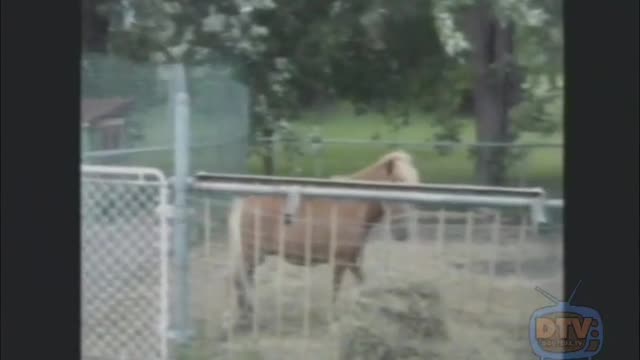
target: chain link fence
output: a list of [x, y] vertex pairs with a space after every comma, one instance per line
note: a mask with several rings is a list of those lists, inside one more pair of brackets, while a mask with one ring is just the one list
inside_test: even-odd
[[[83, 163], [97, 165], [146, 166], [158, 168], [170, 175], [174, 169], [174, 145], [175, 125], [172, 103], [176, 90], [174, 84], [176, 79], [171, 67], [146, 63], [136, 63], [111, 55], [83, 54], [82, 85], [83, 118], [82, 125]], [[191, 168], [196, 171], [204, 170], [243, 173], [247, 171], [246, 162], [249, 146], [249, 95], [247, 87], [234, 79], [230, 70], [224, 67], [204, 66], [185, 66], [186, 87], [189, 97], [190, 137], [185, 140], [189, 143]], [[124, 102], [132, 104], [125, 108], [120, 105]]]
[[[332, 273], [328, 266], [299, 267], [270, 256], [256, 271], [256, 306], [252, 325], [243, 331], [237, 331], [230, 325], [234, 310], [234, 291], [229, 280], [231, 269], [227, 221], [232, 197], [228, 194], [198, 191], [190, 194], [188, 202], [190, 309], [193, 331], [191, 340], [172, 354], [175, 359], [348, 359], [359, 357], [379, 359], [377, 351], [399, 356], [398, 349], [437, 349], [432, 357], [439, 359], [524, 359], [528, 353], [528, 320], [532, 311], [546, 304], [546, 300], [535, 293], [534, 286], [541, 286], [553, 293], [562, 292], [562, 219], [543, 227], [531, 223], [528, 211], [460, 205], [419, 206], [414, 212], [385, 218], [376, 224], [350, 223], [349, 218], [315, 219], [316, 226], [333, 227], [336, 220], [343, 227], [356, 229], [371, 224], [372, 229], [366, 240], [362, 265], [365, 282], [361, 287], [347, 274], [336, 304], [331, 305]], [[159, 171], [141, 169], [84, 166], [82, 182], [82, 349], [85, 359], [166, 359], [168, 352], [169, 305], [175, 296], [177, 278], [168, 265], [170, 226], [167, 210], [169, 187]], [[413, 329], [406, 338], [415, 340], [418, 333], [423, 345], [412, 345], [385, 330], [392, 328], [400, 333]], [[251, 210], [267, 222], [279, 218], [279, 212], [256, 208]], [[406, 231], [408, 241], [393, 242], [395, 231]], [[241, 231], [262, 237], [267, 234], [243, 227]]]
[[167, 186], [163, 175], [159, 172], [140, 169], [116, 170], [102, 167], [83, 167], [82, 182], [81, 232], [82, 290], [82, 353], [84, 359], [113, 359], [124, 360], [155, 359], [162, 360], [167, 359], [168, 296], [168, 222], [160, 212], [167, 204]]

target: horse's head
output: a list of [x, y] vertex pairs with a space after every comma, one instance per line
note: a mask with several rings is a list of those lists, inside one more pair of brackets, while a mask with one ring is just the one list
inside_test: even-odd
[[384, 155], [373, 164], [351, 175], [334, 176], [333, 179], [347, 179], [368, 181], [389, 182], [396, 183], [419, 184], [420, 180], [419, 172], [414, 165], [412, 156], [406, 152], [398, 150]]
[[395, 151], [382, 157], [378, 164], [384, 168], [383, 175], [381, 180], [397, 183], [416, 184], [420, 184], [420, 175], [413, 163], [413, 159], [411, 155], [403, 151]]
[[[411, 155], [403, 151], [394, 151], [383, 156], [374, 164], [350, 176], [351, 179], [397, 183], [412, 184], [420, 184], [420, 176], [418, 171], [413, 162]], [[405, 223], [411, 218], [408, 216], [414, 209], [413, 205], [389, 201], [375, 205], [368, 220], [372, 222], [378, 222], [386, 216], [391, 220], [391, 232], [394, 238], [399, 241], [405, 241], [408, 237], [408, 232]]]

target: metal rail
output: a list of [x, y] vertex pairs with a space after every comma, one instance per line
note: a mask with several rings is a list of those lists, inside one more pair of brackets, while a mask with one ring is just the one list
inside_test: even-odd
[[167, 179], [162, 171], [155, 168], [145, 167], [108, 166], [98, 165], [89, 165], [81, 164], [81, 170], [83, 179], [90, 179], [94, 178], [103, 179], [111, 177], [125, 181], [128, 180], [135, 182], [142, 182], [147, 183], [151, 181], [154, 181], [162, 185], [167, 184]]
[[335, 188], [383, 191], [389, 190], [393, 191], [414, 192], [449, 193], [471, 194], [493, 196], [515, 196], [533, 199], [545, 196], [545, 190], [539, 187], [526, 188], [508, 187], [498, 187], [467, 185], [437, 184], [411, 184], [365, 181], [348, 180], [288, 177], [219, 174], [215, 173], [199, 172], [194, 176], [195, 182], [213, 182], [217, 183], [232, 182], [238, 184], [281, 185], [310, 186], [328, 188]]
[[507, 188], [461, 185], [411, 185], [341, 180], [284, 178], [260, 176], [232, 175], [198, 173], [190, 182], [190, 189], [198, 191], [218, 191], [242, 195], [285, 196], [293, 203], [299, 197], [326, 198], [350, 200], [390, 201], [410, 203], [431, 204], [452, 204], [486, 206], [517, 207], [530, 207], [532, 219], [535, 223], [546, 223], [546, 201], [544, 189], [538, 188]]

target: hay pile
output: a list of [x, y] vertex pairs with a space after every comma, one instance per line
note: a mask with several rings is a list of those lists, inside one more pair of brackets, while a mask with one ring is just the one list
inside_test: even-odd
[[442, 358], [440, 351], [442, 344], [447, 342], [448, 336], [440, 294], [435, 287], [427, 283], [415, 282], [391, 287], [363, 289], [354, 301], [354, 309], [341, 320], [342, 328], [341, 360], [385, 360], [396, 359], [401, 360], [418, 359], [425, 360]]

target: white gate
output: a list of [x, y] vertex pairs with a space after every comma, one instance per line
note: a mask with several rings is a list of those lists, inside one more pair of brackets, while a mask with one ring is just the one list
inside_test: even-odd
[[[553, 224], [547, 216], [550, 206], [561, 206], [561, 202], [547, 203], [543, 189], [523, 189], [452, 185], [403, 185], [331, 180], [229, 175], [200, 173], [190, 185], [203, 210], [195, 220], [203, 222], [202, 241], [191, 249], [193, 313], [198, 333], [190, 353], [206, 359], [310, 359], [314, 360], [381, 359], [533, 359], [528, 341], [528, 320], [533, 311], [549, 304], [533, 289], [538, 285], [555, 294], [562, 291], [562, 231], [547, 232]], [[253, 252], [255, 268], [249, 297], [254, 306], [248, 318], [241, 319], [232, 284], [223, 274], [233, 274], [231, 232], [225, 223], [226, 215], [232, 213], [231, 201], [219, 198], [221, 193], [245, 196], [280, 196], [289, 200], [282, 213], [270, 206], [246, 208], [253, 213], [248, 221], [236, 223], [235, 234], [245, 234], [246, 248], [259, 248], [266, 240], [281, 255], [289, 238], [283, 221], [273, 222], [274, 217], [294, 215], [296, 239], [304, 239], [304, 257], [310, 260], [312, 243], [334, 249], [347, 228], [357, 229], [363, 226], [361, 220], [341, 216], [340, 200], [392, 202], [417, 205], [397, 215], [384, 217], [372, 227], [360, 266], [366, 280], [360, 285], [354, 276], [347, 275], [336, 301], [332, 301], [334, 268], [339, 259], [329, 256], [326, 265], [300, 267], [272, 256], [261, 261]], [[308, 216], [314, 210], [304, 202], [309, 199], [336, 199], [332, 211], [316, 218]], [[404, 243], [394, 242], [393, 231], [408, 232]], [[316, 230], [329, 227], [328, 234]]]
[[159, 170], [146, 168], [82, 166], [82, 227], [81, 249], [82, 275], [82, 359], [157, 360], [167, 359], [168, 298], [168, 223], [165, 215], [168, 202], [167, 180]]

